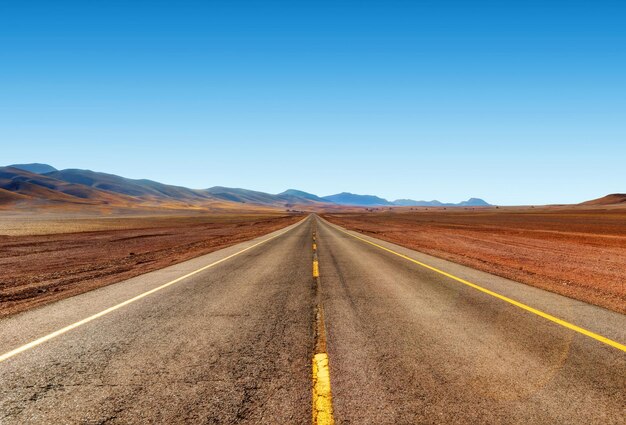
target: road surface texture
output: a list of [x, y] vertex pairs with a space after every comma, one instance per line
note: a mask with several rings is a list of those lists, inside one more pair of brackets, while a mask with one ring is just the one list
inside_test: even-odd
[[[284, 230], [151, 273], [0, 320], [0, 424], [121, 423], [253, 423], [310, 424], [315, 406], [315, 377], [328, 364], [332, 391], [332, 415], [313, 415], [321, 423], [383, 424], [442, 423], [624, 423], [626, 400], [626, 316], [350, 232], [312, 216]], [[324, 329], [324, 349], [319, 352], [319, 328]], [[397, 254], [413, 259], [438, 269], [429, 269]], [[563, 320], [559, 323], [544, 317], [545, 313]], [[479, 285], [479, 290], [452, 277]]]

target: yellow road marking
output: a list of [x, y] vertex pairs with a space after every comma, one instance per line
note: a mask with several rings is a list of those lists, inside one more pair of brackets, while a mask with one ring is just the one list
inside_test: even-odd
[[316, 282], [316, 297], [317, 299], [315, 327], [315, 341], [314, 356], [312, 360], [312, 378], [313, 382], [312, 395], [312, 421], [313, 425], [334, 425], [328, 353], [326, 353], [326, 337], [324, 316], [321, 295], [321, 283], [319, 275], [319, 263], [316, 251], [317, 247], [315, 237], [316, 233], [314, 229], [313, 236], [314, 241], [313, 246], [314, 253], [313, 264], [313, 276]]
[[620, 350], [626, 352], [626, 345], [619, 343], [608, 338], [585, 329], [517, 301], [475, 284], [431, 266], [414, 259], [368, 240], [355, 235], [333, 225], [339, 231], [371, 245], [393, 254], [435, 272], [494, 297], [546, 319], [574, 331]]
[[179, 282], [228, 260], [258, 246], [276, 238], [294, 229], [294, 227], [255, 244], [215, 262], [162, 285], [140, 294], [130, 299], [108, 308], [100, 312], [39, 338], [4, 354], [0, 355], [0, 364], [10, 358], [44, 343], [50, 340], [112, 312], [162, 290]]
[[332, 398], [330, 382], [330, 375], [328, 363], [328, 355], [325, 353], [320, 353], [315, 355], [312, 362], [313, 374], [313, 408], [312, 412], [314, 425], [334, 425], [332, 402]]

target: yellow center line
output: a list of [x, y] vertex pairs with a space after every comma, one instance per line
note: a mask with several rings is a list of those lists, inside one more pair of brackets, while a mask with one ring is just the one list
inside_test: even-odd
[[[32, 341], [6, 353], [0, 355], [0, 364], [10, 358], [44, 343], [110, 313], [164, 289], [201, 272], [213, 267], [243, 253], [280, 236], [294, 229], [295, 226], [278, 234], [268, 238], [217, 261], [187, 274], [169, 282], [145, 292], [90, 316], [37, 339]], [[303, 221], [301, 221], [296, 227], [300, 225]]]
[[328, 359], [327, 353], [319, 353], [314, 356], [312, 363], [313, 373], [313, 425], [330, 425], [334, 424], [330, 378]]
[[329, 363], [329, 359], [326, 349], [326, 338], [323, 308], [321, 297], [321, 283], [319, 273], [319, 263], [316, 250], [317, 246], [315, 242], [315, 230], [313, 236], [314, 241], [313, 248], [314, 252], [313, 267], [313, 276], [316, 282], [316, 294], [317, 302], [315, 318], [315, 341], [314, 356], [312, 360], [312, 378], [313, 382], [312, 395], [312, 421], [313, 425], [334, 425]]
[[620, 350], [626, 352], [626, 345], [619, 343], [608, 338], [580, 327], [561, 319], [495, 292], [441, 270], [380, 245], [346, 231], [336, 225], [330, 225], [337, 230], [359, 240], [402, 258], [442, 275], [494, 297], [527, 311], [557, 324]]

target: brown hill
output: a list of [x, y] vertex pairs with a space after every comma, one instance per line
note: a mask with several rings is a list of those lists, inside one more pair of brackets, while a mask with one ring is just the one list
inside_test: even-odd
[[609, 194], [609, 195], [596, 199], [584, 202], [579, 205], [613, 205], [626, 204], [626, 194]]
[[11, 194], [3, 197], [5, 203], [23, 200], [35, 200], [39, 203], [54, 203], [65, 202], [83, 204], [103, 204], [128, 205], [134, 203], [132, 198], [115, 194], [78, 184], [74, 184], [55, 179], [44, 175], [37, 174], [11, 167], [0, 167], [0, 189]]
[[97, 189], [122, 195], [141, 198], [145, 200], [157, 200], [196, 202], [204, 202], [215, 199], [209, 194], [201, 190], [195, 190], [177, 186], [168, 185], [153, 181], [144, 179], [140, 180], [130, 179], [115, 175], [87, 170], [71, 169], [56, 171], [44, 174], [45, 176], [70, 183], [81, 185]]
[[[86, 170], [71, 169], [37, 174], [33, 172], [9, 166], [0, 168], [0, 204], [4, 209], [11, 208], [55, 207], [68, 208], [80, 208], [87, 205], [108, 209], [128, 208], [133, 209], [196, 209], [220, 211], [260, 211], [290, 208], [298, 204], [299, 198], [286, 195], [273, 195], [241, 189], [217, 188], [206, 190], [198, 190], [164, 184], [149, 180], [135, 180], [114, 175]], [[301, 204], [309, 204], [309, 200], [302, 200]]]
[[4, 189], [0, 189], [0, 206], [3, 205], [17, 202], [22, 201], [26, 201], [32, 198], [28, 196], [17, 193], [12, 192]]
[[[328, 205], [328, 202], [311, 199], [311, 195], [304, 192], [296, 191], [289, 191], [278, 194], [270, 194], [262, 192], [245, 189], [216, 186], [205, 190], [205, 192], [211, 195], [212, 197], [226, 201], [241, 203], [246, 203], [278, 207], [303, 207], [319, 205]], [[290, 192], [299, 192], [297, 193], [288, 193]]]
[[291, 190], [278, 194], [272, 194], [251, 190], [216, 186], [208, 189], [194, 189], [178, 186], [169, 185], [146, 179], [131, 179], [111, 174], [78, 169], [57, 170], [47, 164], [26, 164], [0, 168], [0, 188], [7, 192], [0, 200], [3, 205], [13, 204], [25, 207], [33, 206], [74, 204], [78, 205], [87, 204], [100, 205], [108, 207], [188, 209], [251, 210], [282, 209], [299, 210], [323, 209], [334, 205], [330, 202], [303, 191]]

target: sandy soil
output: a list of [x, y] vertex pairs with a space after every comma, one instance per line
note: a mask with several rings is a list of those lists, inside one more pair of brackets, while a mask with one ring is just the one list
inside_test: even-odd
[[446, 209], [425, 209], [352, 214], [327, 214], [323, 217], [331, 222], [368, 235], [491, 273], [620, 312], [626, 314], [626, 209], [572, 208], [554, 208]]
[[296, 222], [303, 217], [295, 215], [262, 213], [242, 215], [228, 214], [156, 215], [106, 217], [49, 215], [8, 215], [0, 217], [0, 317], [9, 315], [84, 292], [196, 257], [279, 229]]

